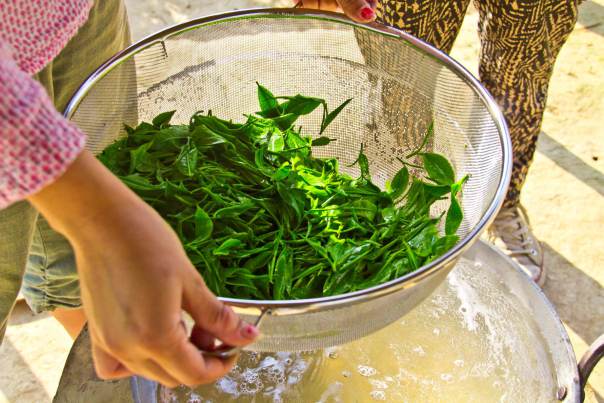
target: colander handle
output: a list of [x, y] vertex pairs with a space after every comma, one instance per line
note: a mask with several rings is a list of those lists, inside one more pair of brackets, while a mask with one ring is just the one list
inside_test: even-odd
[[[202, 355], [210, 357], [217, 357], [222, 359], [226, 359], [234, 356], [241, 351], [241, 347], [235, 347], [223, 345], [212, 351], [200, 350]], [[253, 325], [257, 328], [261, 327], [260, 326], [261, 322], [265, 315], [269, 313], [269, 309], [263, 309]]]
[[584, 401], [585, 397], [585, 392], [584, 390], [590, 375], [595, 367], [604, 356], [604, 334], [597, 339], [596, 339], [582, 357], [578, 365], [581, 389], [581, 401]]

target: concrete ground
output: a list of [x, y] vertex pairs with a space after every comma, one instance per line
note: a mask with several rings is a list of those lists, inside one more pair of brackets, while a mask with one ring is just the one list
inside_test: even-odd
[[[544, 291], [555, 305], [571, 337], [577, 356], [581, 356], [588, 345], [604, 332], [604, 271], [600, 268], [604, 260], [604, 236], [601, 230], [604, 220], [604, 130], [601, 125], [604, 114], [604, 30], [604, 0], [585, 1], [582, 6], [577, 26], [560, 55], [551, 84], [548, 105], [536, 156], [523, 195], [523, 202], [531, 218], [534, 230], [545, 248], [548, 278]], [[71, 342], [66, 333], [48, 315], [34, 315], [22, 304], [14, 311], [4, 344], [0, 348], [0, 402], [49, 402], [54, 394]], [[288, 4], [288, 0], [227, 0], [219, 2], [207, 0], [150, 0], [146, 1], [126, 0], [130, 11], [134, 37], [138, 39], [167, 25], [183, 21], [189, 18], [229, 9]], [[477, 13], [470, 10], [452, 55], [475, 74], [479, 47], [476, 33]], [[600, 365], [590, 379], [594, 391], [588, 392], [588, 401], [604, 401], [604, 366]]]

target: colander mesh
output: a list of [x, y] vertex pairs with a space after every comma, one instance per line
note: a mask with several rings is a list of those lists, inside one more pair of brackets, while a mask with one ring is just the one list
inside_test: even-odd
[[[470, 174], [461, 196], [464, 218], [458, 234], [463, 238], [472, 231], [492, 205], [504, 178], [503, 134], [484, 101], [471, 86], [446, 64], [403, 39], [367, 28], [324, 17], [284, 14], [267, 15], [253, 14], [198, 24], [141, 48], [105, 71], [104, 76], [88, 89], [70, 118], [88, 135], [88, 148], [96, 154], [124, 133], [121, 124], [135, 125], [164, 111], [177, 110], [172, 123], [187, 123], [190, 116], [197, 111], [210, 109], [219, 117], [244, 121], [242, 114], [257, 111], [256, 82], [260, 82], [277, 95], [302, 94], [326, 99], [332, 108], [349, 98], [354, 98], [324, 134], [336, 141], [313, 151], [320, 156], [338, 157], [342, 170], [357, 175], [357, 169], [346, 167], [355, 161], [362, 143], [367, 154], [375, 183], [381, 186], [401, 168], [398, 160], [420, 145], [430, 121], [434, 123], [434, 136], [428, 145], [429, 149], [444, 154], [453, 164], [458, 175]], [[332, 308], [315, 308], [315, 313], [269, 316], [262, 323], [264, 338], [251, 348], [265, 351], [308, 350], [341, 343], [366, 335], [396, 320], [432, 292], [450, 269], [450, 264], [418, 282], [389, 295], [360, 303]], [[318, 113], [303, 118], [300, 122], [308, 135], [318, 133], [321, 117]], [[444, 211], [449, 202], [434, 205], [434, 215]]]

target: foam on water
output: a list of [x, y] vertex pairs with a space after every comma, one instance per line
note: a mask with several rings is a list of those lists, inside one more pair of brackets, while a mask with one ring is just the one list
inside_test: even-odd
[[369, 377], [374, 375], [378, 372], [374, 368], [364, 365], [358, 365], [357, 369], [359, 374], [365, 377]]
[[346, 345], [316, 352], [263, 354], [259, 353], [244, 353], [233, 371], [215, 384], [192, 391], [185, 388], [169, 391], [160, 387], [158, 396], [161, 403], [200, 402], [347, 402], [353, 401], [426, 402], [508, 402], [525, 401], [528, 395], [533, 402], [552, 401], [556, 383], [552, 377], [553, 367], [548, 352], [543, 350], [542, 338], [535, 324], [514, 295], [483, 267], [463, 259], [436, 293], [404, 318], [376, 334]]

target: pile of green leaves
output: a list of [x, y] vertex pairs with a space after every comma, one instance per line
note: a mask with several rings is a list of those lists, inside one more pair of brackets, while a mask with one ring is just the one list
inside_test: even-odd
[[[323, 114], [320, 135], [350, 101], [329, 112], [324, 100], [305, 96], [277, 97], [258, 84], [259, 112], [248, 115], [245, 123], [237, 123], [199, 112], [192, 116], [188, 125], [170, 125], [173, 112], [162, 113], [150, 123], [140, 123], [136, 128], [126, 127], [127, 135], [104, 150], [99, 159], [128, 186], [160, 213], [178, 234], [190, 259], [203, 276], [210, 289], [220, 296], [255, 299], [297, 299], [341, 294], [377, 285], [413, 271], [443, 254], [459, 240], [456, 232], [463, 217], [456, 196], [466, 178], [456, 182], [453, 168], [444, 156], [422, 151], [431, 132], [430, 126], [423, 146], [408, 156], [414, 163], [401, 160], [402, 167], [383, 191], [371, 182], [368, 159], [361, 148], [357, 161], [361, 176], [354, 178], [339, 172], [337, 159], [312, 157], [312, 147], [327, 145], [331, 140], [323, 135], [313, 140], [294, 125], [298, 118], [322, 107]], [[448, 196], [452, 200], [445, 218], [445, 234], [439, 234], [438, 225], [442, 217], [431, 217], [430, 205]], [[409, 166], [424, 173], [419, 177], [410, 174]]]

